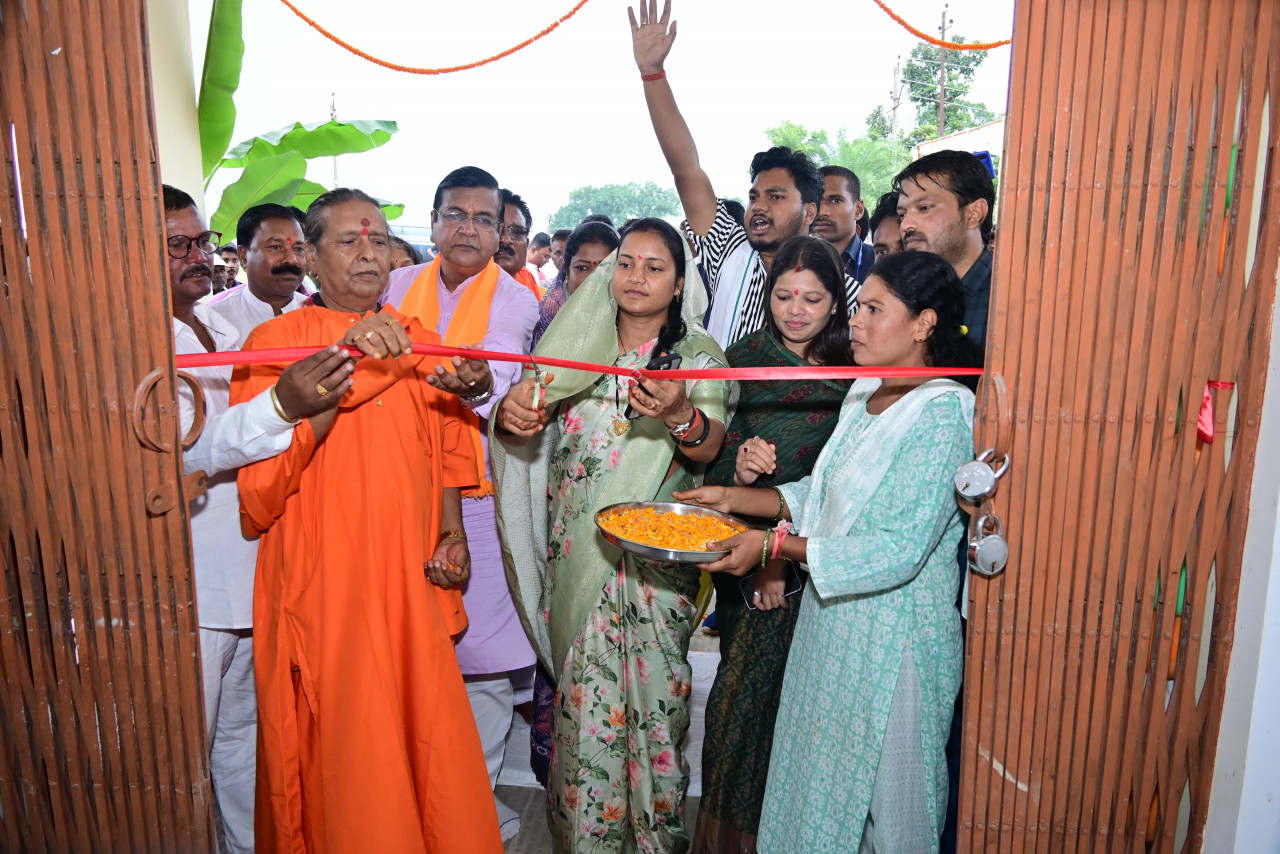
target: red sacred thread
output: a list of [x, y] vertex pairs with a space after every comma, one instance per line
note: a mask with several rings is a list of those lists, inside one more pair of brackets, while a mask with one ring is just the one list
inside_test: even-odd
[[[770, 380], [807, 378], [848, 379], [864, 377], [888, 378], [952, 376], [976, 376], [984, 374], [981, 368], [817, 366], [686, 369], [650, 371], [538, 356], [538, 367], [554, 367], [631, 377], [651, 377], [667, 380], [731, 379], [738, 380]], [[179, 355], [175, 356], [175, 367], [181, 369], [228, 365], [254, 364], [298, 361], [326, 348], [318, 346], [254, 350], [226, 351]], [[490, 361], [520, 362], [532, 368], [531, 356], [414, 342], [412, 352], [419, 355], [458, 356], [463, 358]], [[340, 345], [351, 357], [360, 358], [362, 354], [351, 345]]]
[[1011, 44], [1010, 39], [993, 42], [981, 43], [965, 43], [951, 42], [939, 39], [915, 28], [892, 10], [881, 0], [873, 0], [876, 4], [901, 26], [917, 37], [935, 46], [950, 50], [972, 51], [977, 50], [989, 50]]
[[439, 75], [472, 69], [497, 61], [513, 54], [549, 34], [574, 15], [589, 1], [580, 0], [572, 9], [538, 33], [514, 46], [494, 55], [477, 61], [456, 66], [437, 68], [422, 68], [396, 64], [376, 57], [350, 44], [320, 25], [301, 11], [289, 0], [280, 0], [296, 15], [315, 30], [341, 47], [366, 60], [389, 69], [418, 75]]

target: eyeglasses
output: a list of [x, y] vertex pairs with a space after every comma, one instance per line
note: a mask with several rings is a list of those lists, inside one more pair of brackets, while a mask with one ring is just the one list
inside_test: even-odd
[[529, 229], [518, 226], [503, 224], [499, 225], [499, 233], [505, 232], [513, 241], [520, 241], [526, 239], [530, 233]]
[[433, 211], [448, 228], [454, 230], [462, 227], [469, 220], [475, 228], [486, 230], [498, 230], [501, 224], [488, 215], [478, 214], [469, 214], [456, 211], [441, 212]]
[[176, 259], [185, 258], [189, 253], [193, 242], [200, 251], [206, 254], [212, 254], [216, 249], [221, 238], [221, 233], [213, 231], [208, 231], [194, 238], [182, 235], [174, 235], [167, 238], [167, 251], [170, 257]]

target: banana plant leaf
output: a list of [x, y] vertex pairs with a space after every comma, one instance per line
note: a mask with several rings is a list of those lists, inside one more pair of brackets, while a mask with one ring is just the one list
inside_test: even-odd
[[307, 164], [305, 158], [297, 152], [288, 152], [283, 154], [254, 161], [246, 167], [240, 177], [223, 191], [218, 208], [210, 223], [210, 228], [229, 236], [234, 230], [242, 214], [251, 206], [271, 202], [285, 205], [296, 196], [304, 178]]
[[242, 0], [214, 0], [211, 13], [210, 27], [201, 79], [197, 113], [203, 172], [206, 187], [231, 142], [236, 116], [234, 96], [239, 84], [245, 47], [242, 35]]
[[362, 120], [353, 122], [333, 121], [305, 124], [299, 122], [241, 142], [225, 154], [220, 165], [229, 167], [246, 166], [260, 158], [278, 155], [288, 151], [295, 151], [308, 159], [363, 152], [385, 144], [399, 130], [395, 121]]
[[[292, 200], [286, 204], [299, 208], [305, 212], [316, 198], [329, 190], [323, 185], [304, 179]], [[388, 221], [393, 220], [401, 216], [404, 210], [404, 205], [379, 199], [379, 203]]]

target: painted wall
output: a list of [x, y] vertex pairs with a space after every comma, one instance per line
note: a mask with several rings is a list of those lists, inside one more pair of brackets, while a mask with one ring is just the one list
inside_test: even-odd
[[197, 119], [195, 74], [193, 70], [191, 17], [186, 0], [148, 0], [147, 6], [154, 109], [157, 131], [162, 181], [189, 192], [204, 211], [203, 180]]
[[1270, 361], [1250, 503], [1234, 643], [1227, 683], [1203, 851], [1269, 854], [1280, 852], [1280, 441], [1280, 348], [1280, 311], [1273, 316]]

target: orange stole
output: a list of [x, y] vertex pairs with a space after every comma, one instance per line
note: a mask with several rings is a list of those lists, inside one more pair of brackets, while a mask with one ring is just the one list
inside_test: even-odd
[[[459, 301], [457, 309], [443, 336], [445, 346], [479, 346], [487, 334], [490, 314], [500, 268], [491, 260], [467, 287]], [[402, 300], [399, 309], [403, 314], [417, 317], [427, 329], [434, 331], [438, 328], [440, 309], [436, 283], [439, 279], [442, 256], [437, 255], [430, 265], [417, 276]], [[484, 448], [482, 442], [479, 416], [469, 410], [465, 410], [464, 423], [472, 441], [477, 465], [477, 488], [464, 491], [463, 496], [469, 498], [483, 498], [494, 494], [493, 484], [486, 477]]]
[[526, 287], [532, 292], [536, 299], [540, 301], [546, 290], [540, 287], [532, 272], [526, 267], [522, 267], [513, 278], [518, 283]]

